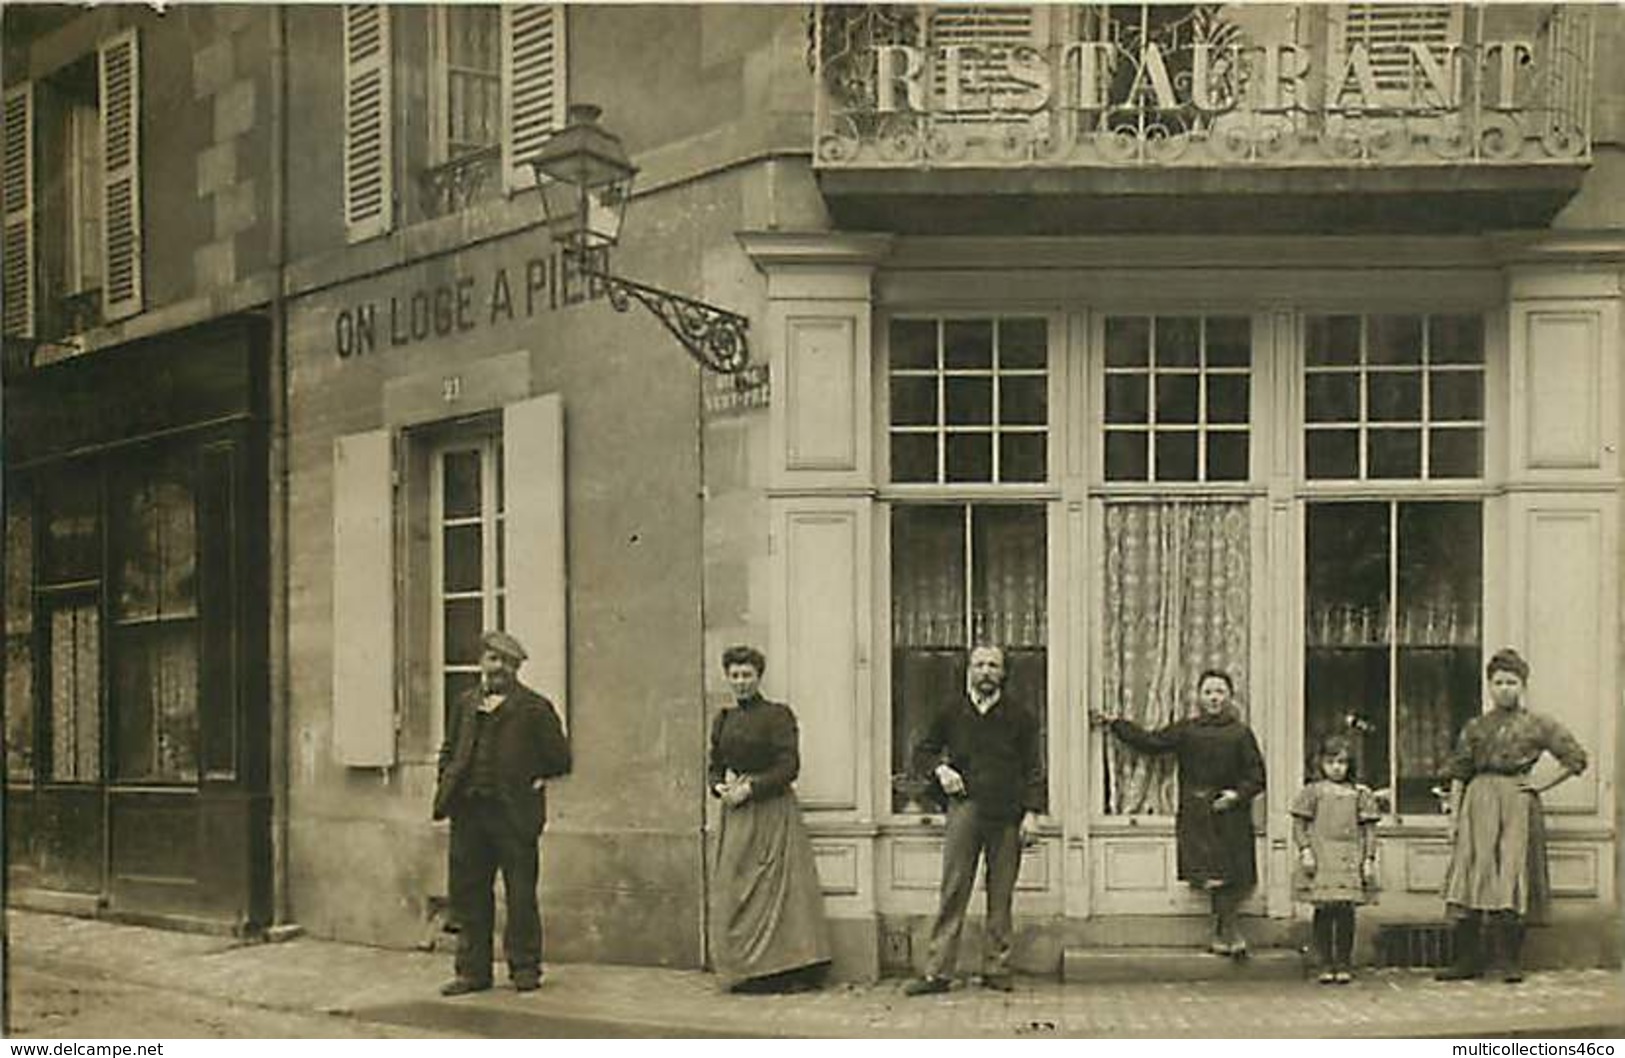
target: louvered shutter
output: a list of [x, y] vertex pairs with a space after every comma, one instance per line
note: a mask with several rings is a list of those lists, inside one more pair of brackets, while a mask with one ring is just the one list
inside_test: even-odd
[[1370, 101], [1378, 105], [1398, 105], [1406, 101], [1409, 92], [1411, 55], [1405, 44], [1420, 43], [1436, 46], [1459, 42], [1461, 35], [1461, 10], [1453, 4], [1363, 3], [1346, 5], [1340, 26], [1334, 16], [1332, 23], [1333, 32], [1342, 38], [1333, 41], [1332, 53], [1338, 57], [1340, 66], [1355, 42], [1366, 46], [1380, 99]]
[[343, 186], [345, 227], [348, 241], [357, 242], [391, 231], [393, 219], [392, 94], [389, 11], [385, 5], [345, 5], [343, 10], [344, 98]]
[[35, 299], [33, 204], [33, 101], [32, 83], [25, 83], [5, 92], [3, 108], [3, 189], [0, 193], [4, 206], [3, 293], [4, 302], [3, 329], [6, 335], [29, 337], [34, 335]]
[[[1017, 46], [1041, 47], [1039, 18], [1033, 6], [1021, 5], [941, 5], [931, 9], [930, 18], [931, 55], [941, 56], [940, 48], [955, 45], [979, 46], [983, 50], [964, 53], [962, 78], [965, 85], [976, 86], [967, 92], [967, 101], [989, 99], [992, 110], [966, 110], [937, 114], [936, 121], [981, 122], [992, 120], [995, 112], [1008, 107], [1014, 98], [1028, 92], [1028, 86], [1014, 80], [1010, 74], [1008, 49]], [[947, 77], [946, 64], [939, 60], [934, 72], [933, 92], [940, 100], [945, 94]]]
[[104, 263], [102, 292], [103, 318], [110, 321], [133, 315], [143, 309], [142, 226], [140, 164], [140, 71], [138, 39], [133, 28], [102, 43], [99, 50], [99, 94], [104, 174], [102, 227]]
[[336, 759], [348, 767], [385, 767], [395, 762], [395, 672], [393, 478], [394, 456], [392, 433], [387, 429], [338, 437], [334, 449], [333, 471], [332, 664], [332, 737]]
[[565, 520], [565, 451], [562, 400], [556, 393], [515, 403], [504, 409], [502, 446], [506, 489], [504, 522], [507, 593], [506, 626], [525, 645], [530, 656], [524, 671], [525, 682], [553, 701], [563, 718], [567, 711], [567, 627], [568, 609]]
[[510, 190], [534, 185], [534, 172], [527, 163], [553, 133], [564, 125], [566, 102], [566, 41], [564, 5], [555, 4], [521, 4], [502, 7], [502, 56], [503, 152], [506, 187]]

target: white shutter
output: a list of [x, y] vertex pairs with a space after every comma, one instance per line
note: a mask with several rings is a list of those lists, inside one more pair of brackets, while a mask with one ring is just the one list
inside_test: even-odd
[[138, 313], [143, 309], [142, 228], [140, 164], [140, 71], [138, 37], [132, 28], [102, 43], [99, 56], [103, 179], [102, 241], [104, 257], [102, 296], [104, 320], [112, 321]]
[[502, 136], [505, 180], [508, 190], [534, 186], [534, 172], [528, 164], [548, 138], [564, 124], [567, 99], [565, 9], [563, 4], [523, 4], [502, 6]]
[[554, 393], [522, 401], [504, 409], [502, 453], [505, 486], [506, 626], [526, 646], [529, 657], [522, 674], [525, 682], [552, 700], [564, 717], [567, 699], [567, 627], [568, 605], [566, 554], [564, 421], [561, 397]]
[[334, 544], [332, 578], [332, 713], [334, 754], [340, 763], [356, 767], [385, 767], [395, 762], [395, 661], [393, 487], [393, 444], [390, 430], [380, 430], [343, 436], [335, 442], [333, 469]]
[[343, 182], [345, 227], [348, 241], [357, 242], [388, 232], [393, 227], [393, 186], [391, 50], [389, 12], [385, 5], [345, 5], [343, 9], [344, 95]]
[[32, 83], [24, 83], [5, 92], [3, 107], [3, 189], [0, 193], [4, 205], [3, 234], [3, 332], [7, 335], [30, 337], [34, 334], [35, 308], [35, 289], [33, 209], [33, 107]]
[[[1333, 43], [1332, 54], [1338, 56], [1340, 66], [1354, 43], [1364, 44], [1371, 59], [1372, 72], [1381, 98], [1370, 102], [1381, 105], [1402, 103], [1409, 89], [1411, 56], [1406, 44], [1421, 43], [1438, 46], [1459, 42], [1461, 38], [1461, 9], [1455, 4], [1357, 3], [1346, 5], [1342, 26], [1342, 41]], [[1335, 31], [1338, 21], [1331, 21]]]

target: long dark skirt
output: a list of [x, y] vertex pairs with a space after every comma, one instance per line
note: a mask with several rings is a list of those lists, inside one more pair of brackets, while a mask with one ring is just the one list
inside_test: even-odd
[[1511, 911], [1543, 923], [1549, 910], [1550, 896], [1543, 811], [1539, 797], [1521, 788], [1521, 777], [1482, 773], [1472, 778], [1463, 794], [1453, 850], [1442, 891], [1448, 908], [1454, 915], [1470, 911]]
[[730, 985], [827, 963], [831, 955], [822, 895], [811, 846], [793, 791], [782, 795], [723, 809], [715, 863], [711, 925], [712, 956], [717, 971]]
[[1200, 789], [1182, 793], [1176, 819], [1177, 871], [1179, 878], [1193, 885], [1222, 884], [1228, 887], [1248, 888], [1254, 885], [1257, 877], [1251, 812], [1246, 804], [1238, 805], [1224, 812], [1215, 812], [1210, 804], [1217, 791]]

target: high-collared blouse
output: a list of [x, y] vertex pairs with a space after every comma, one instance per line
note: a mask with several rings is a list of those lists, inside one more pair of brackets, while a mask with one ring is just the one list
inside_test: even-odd
[[1528, 774], [1543, 752], [1549, 752], [1569, 772], [1580, 773], [1587, 765], [1587, 755], [1573, 735], [1559, 721], [1520, 707], [1495, 708], [1472, 719], [1464, 726], [1448, 765], [1446, 778], [1465, 782], [1481, 772], [1509, 775]]
[[722, 782], [728, 770], [750, 777], [753, 798], [762, 800], [783, 792], [799, 774], [798, 726], [790, 706], [764, 699], [758, 695], [719, 712], [712, 723], [708, 774], [713, 795], [715, 784]]

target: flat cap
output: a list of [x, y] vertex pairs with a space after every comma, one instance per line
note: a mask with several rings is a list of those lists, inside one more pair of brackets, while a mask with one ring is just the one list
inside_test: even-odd
[[498, 630], [486, 630], [481, 637], [482, 648], [507, 657], [517, 662], [523, 662], [528, 656], [524, 648], [516, 638], [504, 631]]

